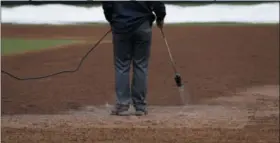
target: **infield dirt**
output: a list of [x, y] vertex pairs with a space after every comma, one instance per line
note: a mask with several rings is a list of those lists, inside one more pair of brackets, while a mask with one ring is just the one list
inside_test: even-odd
[[[111, 35], [107, 36], [104, 42], [89, 55], [78, 72], [69, 74], [64, 74], [40, 80], [18, 81], [2, 73], [1, 99], [2, 109], [1, 127], [2, 133], [1, 137], [3, 142], [93, 142], [103, 143], [112, 142], [143, 142], [147, 143], [164, 142], [224, 142], [241, 143], [245, 142], [256, 143], [264, 142], [279, 143], [279, 25], [269, 26], [216, 26], [169, 26], [164, 29], [179, 71], [185, 83], [186, 89], [189, 94], [188, 105], [182, 106], [179, 94], [173, 78], [174, 74], [169, 63], [168, 54], [159, 30], [155, 28], [153, 34], [152, 52], [149, 67], [149, 82], [148, 93], [149, 115], [144, 117], [115, 117], [109, 115], [109, 108], [115, 101], [114, 84], [114, 73]], [[68, 45], [62, 48], [54, 48], [37, 52], [32, 52], [11, 56], [2, 56], [1, 63], [4, 70], [21, 77], [31, 77], [44, 75], [63, 70], [75, 69], [82, 57], [109, 28], [102, 26], [43, 26], [5, 25], [1, 24], [1, 37], [44, 38], [65, 38], [85, 40], [85, 42]]]

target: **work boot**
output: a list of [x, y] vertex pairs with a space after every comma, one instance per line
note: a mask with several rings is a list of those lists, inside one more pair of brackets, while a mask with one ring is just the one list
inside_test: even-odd
[[118, 104], [117, 103], [113, 109], [112, 108], [111, 115], [126, 116], [128, 116], [130, 114], [128, 110], [129, 110], [129, 105]]

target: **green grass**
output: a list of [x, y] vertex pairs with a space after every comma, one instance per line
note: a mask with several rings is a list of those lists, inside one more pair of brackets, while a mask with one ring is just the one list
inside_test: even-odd
[[16, 54], [28, 51], [35, 50], [39, 50], [55, 46], [65, 44], [69, 44], [77, 41], [72, 40], [68, 40], [48, 39], [41, 39], [35, 40], [29, 39], [11, 38], [1, 38], [1, 55], [5, 55]]
[[[278, 23], [254, 23], [230, 22], [187, 22], [183, 23], [166, 23], [165, 25], [166, 27], [173, 26], [275, 26], [280, 24]], [[62, 27], [66, 26], [77, 27], [108, 27], [109, 30], [109, 24], [107, 23], [96, 23], [92, 22], [94, 23], [89, 23], [71, 24], [60, 25], [42, 24], [32, 24], [32, 26], [36, 26], [53, 27]], [[6, 23], [1, 25], [15, 25], [26, 26], [30, 26], [30, 24], [18, 24]], [[156, 27], [156, 23], [154, 21], [153, 26]]]
[[[181, 26], [179, 27], [186, 26], [276, 26], [280, 24], [278, 23], [251, 23], [233, 22], [186, 22], [184, 23], [166, 23], [165, 25], [166, 27], [175, 26]], [[36, 26], [53, 27], [62, 27], [66, 26], [81, 27], [108, 27], [109, 30], [109, 24], [107, 23], [96, 23], [92, 22], [94, 23], [83, 23], [71, 25], [72, 24], [60, 25], [42, 24], [37, 24], [39, 25], [33, 24], [32, 25], [32, 26]], [[4, 25], [16, 25], [18, 24], [4, 23], [6, 24], [1, 24]], [[31, 26], [28, 24], [20, 24], [18, 25], [25, 26]], [[153, 25], [155, 28], [156, 26], [155, 21]]]

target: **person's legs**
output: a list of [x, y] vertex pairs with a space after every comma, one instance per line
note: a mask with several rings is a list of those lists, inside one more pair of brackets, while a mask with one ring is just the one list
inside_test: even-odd
[[148, 65], [150, 54], [150, 49], [152, 37], [152, 32], [151, 25], [147, 22], [143, 24], [136, 31], [133, 36], [133, 54], [132, 58], [133, 62], [133, 75], [131, 91], [132, 93], [132, 98], [133, 104], [136, 110], [136, 114], [138, 112], [146, 113], [146, 102], [147, 86], [148, 78], [147, 80], [148, 72]]
[[132, 36], [125, 34], [117, 34], [113, 33], [113, 45], [114, 51], [113, 49], [114, 55], [115, 76], [115, 81], [116, 101], [116, 106], [114, 110], [113, 109], [112, 114], [119, 115], [124, 115], [128, 114], [127, 109], [128, 111], [131, 100], [130, 89], [129, 75], [130, 67], [132, 56], [132, 44], [130, 38]]

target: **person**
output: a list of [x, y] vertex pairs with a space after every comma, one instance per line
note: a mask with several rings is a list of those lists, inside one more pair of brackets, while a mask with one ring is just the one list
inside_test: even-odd
[[[103, 11], [106, 19], [110, 25], [112, 32], [112, 37], [114, 57], [115, 77], [116, 103], [115, 107], [112, 109], [111, 114], [123, 116], [130, 115], [129, 110], [130, 105], [133, 105], [135, 109], [135, 115], [140, 116], [147, 115], [147, 103], [146, 99], [147, 89], [148, 65], [149, 61], [152, 36], [152, 27], [154, 20], [159, 28], [163, 28], [164, 23], [164, 19], [166, 15], [166, 8], [164, 3], [159, 1], [104, 1], [102, 4]], [[133, 75], [131, 85], [130, 85], [129, 74], [132, 63], [133, 67]]]

